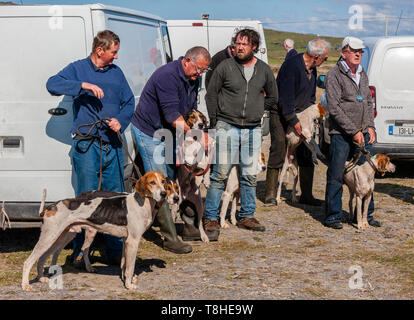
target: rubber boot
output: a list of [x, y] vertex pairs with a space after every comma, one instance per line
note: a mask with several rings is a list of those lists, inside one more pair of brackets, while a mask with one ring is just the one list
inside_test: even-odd
[[312, 192], [313, 181], [314, 171], [314, 167], [299, 167], [299, 178], [301, 191], [301, 195], [299, 201], [299, 203], [304, 204], [306, 204], [314, 206], [320, 206], [322, 205], [322, 201], [313, 197]]
[[163, 244], [163, 249], [179, 254], [184, 254], [192, 252], [192, 247], [189, 245], [184, 243], [178, 239], [176, 231], [175, 225], [172, 218], [171, 213], [167, 204], [164, 204], [158, 211], [157, 215], [157, 219], [160, 225], [160, 230], [162, 235], [164, 239]]
[[266, 183], [265, 200], [265, 204], [272, 205], [277, 205], [276, 198], [278, 184], [278, 180], [280, 169], [267, 168], [266, 177]]
[[[184, 222], [184, 225], [182, 237], [183, 241], [197, 241], [201, 240], [200, 232], [199, 232], [195, 207], [192, 203], [188, 201], [184, 201], [180, 206], [180, 210], [181, 218]], [[209, 231], [205, 230], [206, 234], [210, 241], [218, 241], [220, 231], [218, 230]]]

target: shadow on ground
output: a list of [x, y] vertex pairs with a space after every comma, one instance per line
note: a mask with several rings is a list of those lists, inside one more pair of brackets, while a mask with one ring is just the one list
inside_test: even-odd
[[414, 188], [394, 183], [382, 183], [381, 181], [377, 181], [375, 185], [375, 192], [380, 193], [386, 194], [392, 197], [400, 200], [410, 204], [414, 204]]

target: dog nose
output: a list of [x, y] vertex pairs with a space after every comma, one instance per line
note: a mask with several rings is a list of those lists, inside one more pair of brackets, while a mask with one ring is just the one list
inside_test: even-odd
[[162, 198], [165, 198], [167, 194], [165, 191], [162, 191], [160, 194]]
[[176, 196], [173, 198], [174, 202], [174, 203], [178, 203], [179, 199], [179, 198], [180, 197]]
[[200, 130], [204, 129], [204, 124], [200, 123], [199, 125], [198, 123], [198, 126]]

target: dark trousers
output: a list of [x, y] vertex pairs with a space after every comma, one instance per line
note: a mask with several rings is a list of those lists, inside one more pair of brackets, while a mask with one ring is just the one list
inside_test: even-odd
[[[326, 202], [325, 213], [325, 224], [332, 224], [341, 221], [342, 213], [342, 204], [343, 172], [346, 161], [351, 159], [351, 156], [355, 157], [359, 156], [360, 148], [354, 145], [352, 141], [352, 137], [344, 136], [339, 134], [331, 135], [331, 142], [329, 150], [329, 163], [327, 173], [327, 180], [325, 198]], [[372, 196], [368, 210], [368, 222], [373, 219], [372, 215], [374, 211], [374, 200]], [[369, 139], [369, 135], [367, 132], [364, 136], [366, 149], [372, 154], [372, 144], [368, 144]], [[361, 156], [357, 164], [362, 165], [366, 160], [365, 154]]]
[[[270, 115], [269, 123], [271, 142], [270, 150], [269, 151], [268, 168], [277, 169], [281, 169], [285, 160], [286, 152], [286, 141], [285, 136], [287, 128], [287, 124], [281, 116], [277, 113], [272, 112]], [[298, 165], [301, 167], [314, 167], [312, 159], [312, 154], [310, 150], [302, 143], [296, 150], [296, 154]]]

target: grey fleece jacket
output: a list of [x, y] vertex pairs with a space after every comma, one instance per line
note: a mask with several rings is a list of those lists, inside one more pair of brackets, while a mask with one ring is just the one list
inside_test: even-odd
[[211, 127], [215, 126], [218, 120], [240, 127], [258, 126], [265, 111], [275, 107], [278, 97], [278, 92], [276, 82], [271, 68], [265, 63], [258, 58], [255, 64], [253, 74], [249, 82], [247, 82], [244, 73], [244, 67], [233, 58], [229, 58], [221, 62], [215, 70], [210, 81], [206, 96], [206, 103]]
[[[368, 78], [364, 70], [362, 70], [360, 79], [359, 86], [354, 82], [341, 63], [339, 62], [327, 73], [326, 80], [326, 94], [329, 116], [329, 134], [344, 134], [352, 136], [362, 129], [363, 134], [367, 132], [369, 127], [375, 129], [373, 111], [373, 105]], [[357, 100], [359, 92], [362, 97], [362, 101]]]

